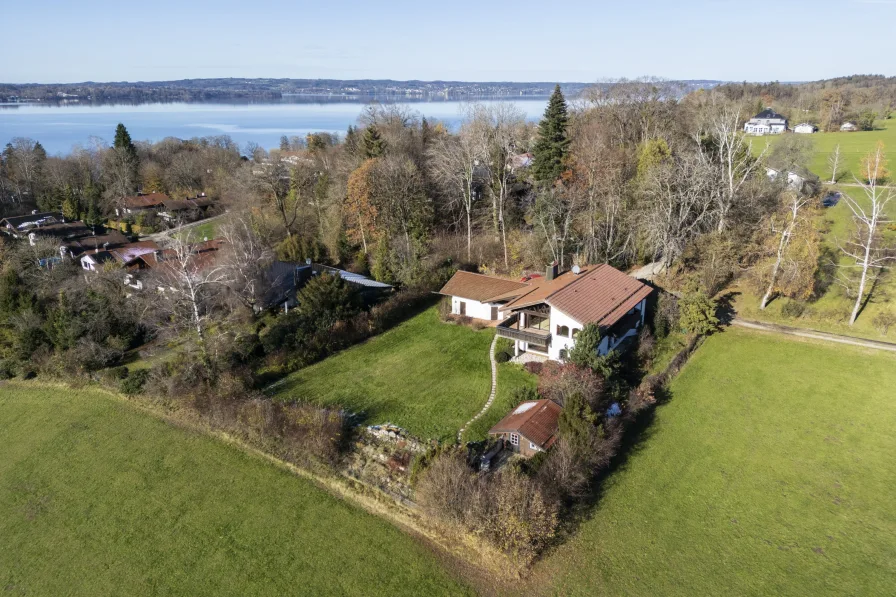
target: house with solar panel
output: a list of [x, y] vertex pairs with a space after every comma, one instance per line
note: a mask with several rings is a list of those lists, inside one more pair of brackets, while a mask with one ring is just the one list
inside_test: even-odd
[[257, 307], [258, 310], [271, 309], [282, 309], [286, 312], [298, 305], [297, 294], [312, 277], [324, 274], [339, 277], [356, 291], [365, 306], [373, 305], [394, 290], [392, 285], [377, 281], [363, 275], [315, 263], [308, 259], [305, 264], [281, 261], [274, 261], [265, 271], [265, 293]]
[[555, 263], [546, 268], [545, 275], [535, 274], [524, 277], [519, 281], [458, 271], [438, 293], [451, 297], [452, 314], [495, 322], [497, 335], [514, 341], [514, 357], [521, 360], [565, 360], [569, 351], [575, 344], [577, 335], [586, 324], [599, 325], [602, 339], [598, 349], [600, 355], [619, 348], [628, 339], [636, 336], [644, 323], [648, 298], [652, 292], [652, 287], [606, 264], [580, 267], [561, 273]]

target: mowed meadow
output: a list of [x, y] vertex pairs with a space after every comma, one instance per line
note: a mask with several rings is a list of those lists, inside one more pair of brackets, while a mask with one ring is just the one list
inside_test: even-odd
[[170, 425], [106, 393], [30, 383], [0, 382], [0, 586], [6, 595], [240, 595], [460, 595], [472, 592], [449, 574], [428, 548], [383, 520], [347, 504], [292, 473], [213, 438]]
[[[842, 162], [838, 167], [839, 171], [837, 181], [843, 183], [855, 183], [854, 178], [859, 176], [862, 158], [875, 149], [879, 141], [883, 142], [886, 150], [891, 156], [891, 166], [896, 167], [896, 118], [880, 120], [875, 123], [875, 131], [839, 132], [820, 132], [809, 135], [801, 135], [811, 140], [815, 146], [808, 168], [824, 182], [830, 182], [832, 174], [828, 158], [839, 144]], [[751, 138], [753, 154], [758, 154], [767, 147], [771, 148], [783, 137], [772, 135]], [[791, 119], [790, 127], [800, 123]]]
[[659, 406], [621, 463], [605, 480], [598, 503], [571, 540], [536, 565], [536, 584], [546, 583], [555, 595], [709, 595], [844, 596], [892, 595], [896, 582], [896, 452], [895, 355], [842, 346], [810, 343], [782, 337], [732, 329], [709, 338], [671, 384], [669, 401]]

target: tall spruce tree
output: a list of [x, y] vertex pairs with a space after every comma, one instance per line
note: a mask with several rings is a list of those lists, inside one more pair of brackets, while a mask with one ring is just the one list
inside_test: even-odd
[[382, 156], [385, 150], [385, 143], [380, 134], [376, 125], [372, 124], [365, 129], [361, 144], [362, 156], [367, 159], [372, 158], [376, 158]]
[[130, 180], [133, 181], [130, 191], [132, 192], [138, 188], [139, 159], [137, 153], [136, 147], [133, 143], [129, 133], [123, 123], [119, 123], [116, 128], [114, 143], [113, 147], [116, 151], [124, 153], [127, 157], [126, 162], [130, 171]]
[[543, 118], [539, 124], [538, 137], [533, 149], [534, 158], [533, 171], [536, 180], [543, 182], [552, 182], [559, 178], [563, 171], [570, 141], [567, 131], [569, 118], [566, 101], [558, 84], [551, 96]]

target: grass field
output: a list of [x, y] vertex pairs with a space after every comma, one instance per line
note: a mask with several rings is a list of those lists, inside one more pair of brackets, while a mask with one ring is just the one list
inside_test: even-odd
[[[883, 141], [887, 151], [892, 155], [891, 166], [896, 166], [896, 118], [876, 122], [877, 130], [871, 131], [817, 133], [806, 136], [814, 142], [814, 154], [809, 169], [824, 181], [830, 181], [831, 173], [828, 158], [836, 146], [840, 145], [843, 164], [839, 177], [840, 182], [849, 183], [853, 182], [853, 176], [858, 174], [862, 157], [874, 149], [879, 141]], [[758, 153], [768, 144], [773, 146], [781, 137], [777, 136], [764, 136], [752, 138], [753, 153]]]
[[23, 383], [0, 382], [0, 533], [0, 587], [5, 595], [331, 595], [457, 595], [471, 592], [451, 578], [428, 550], [384, 521], [339, 501], [305, 480], [211, 438], [173, 427], [104, 394]]
[[671, 386], [671, 401], [657, 408], [654, 420], [617, 470], [606, 480], [598, 506], [573, 539], [537, 565], [536, 578], [553, 577], [553, 595], [892, 595], [896, 582], [896, 413], [896, 356], [839, 346], [813, 344], [734, 329], [708, 338]]
[[[494, 330], [473, 331], [469, 328], [440, 322], [435, 308], [431, 308], [387, 332], [291, 375], [276, 387], [276, 396], [286, 399], [299, 399], [325, 405], [338, 405], [363, 415], [367, 424], [391, 422], [422, 438], [449, 439], [486, 403], [490, 388], [490, 369], [488, 353]], [[506, 413], [510, 391], [519, 384], [526, 383], [531, 376], [512, 365], [504, 364], [499, 367], [499, 395], [489, 413], [465, 437], [470, 440], [484, 437], [487, 422], [493, 423]]]

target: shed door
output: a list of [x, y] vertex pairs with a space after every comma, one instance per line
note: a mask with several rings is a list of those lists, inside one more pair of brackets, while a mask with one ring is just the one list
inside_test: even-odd
[[493, 320], [497, 320], [498, 318], [498, 307], [492, 305], [491, 310], [491, 315], [490, 319]]
[[462, 315], [466, 315], [466, 302], [462, 301], [460, 302], [459, 303], [459, 314]]

